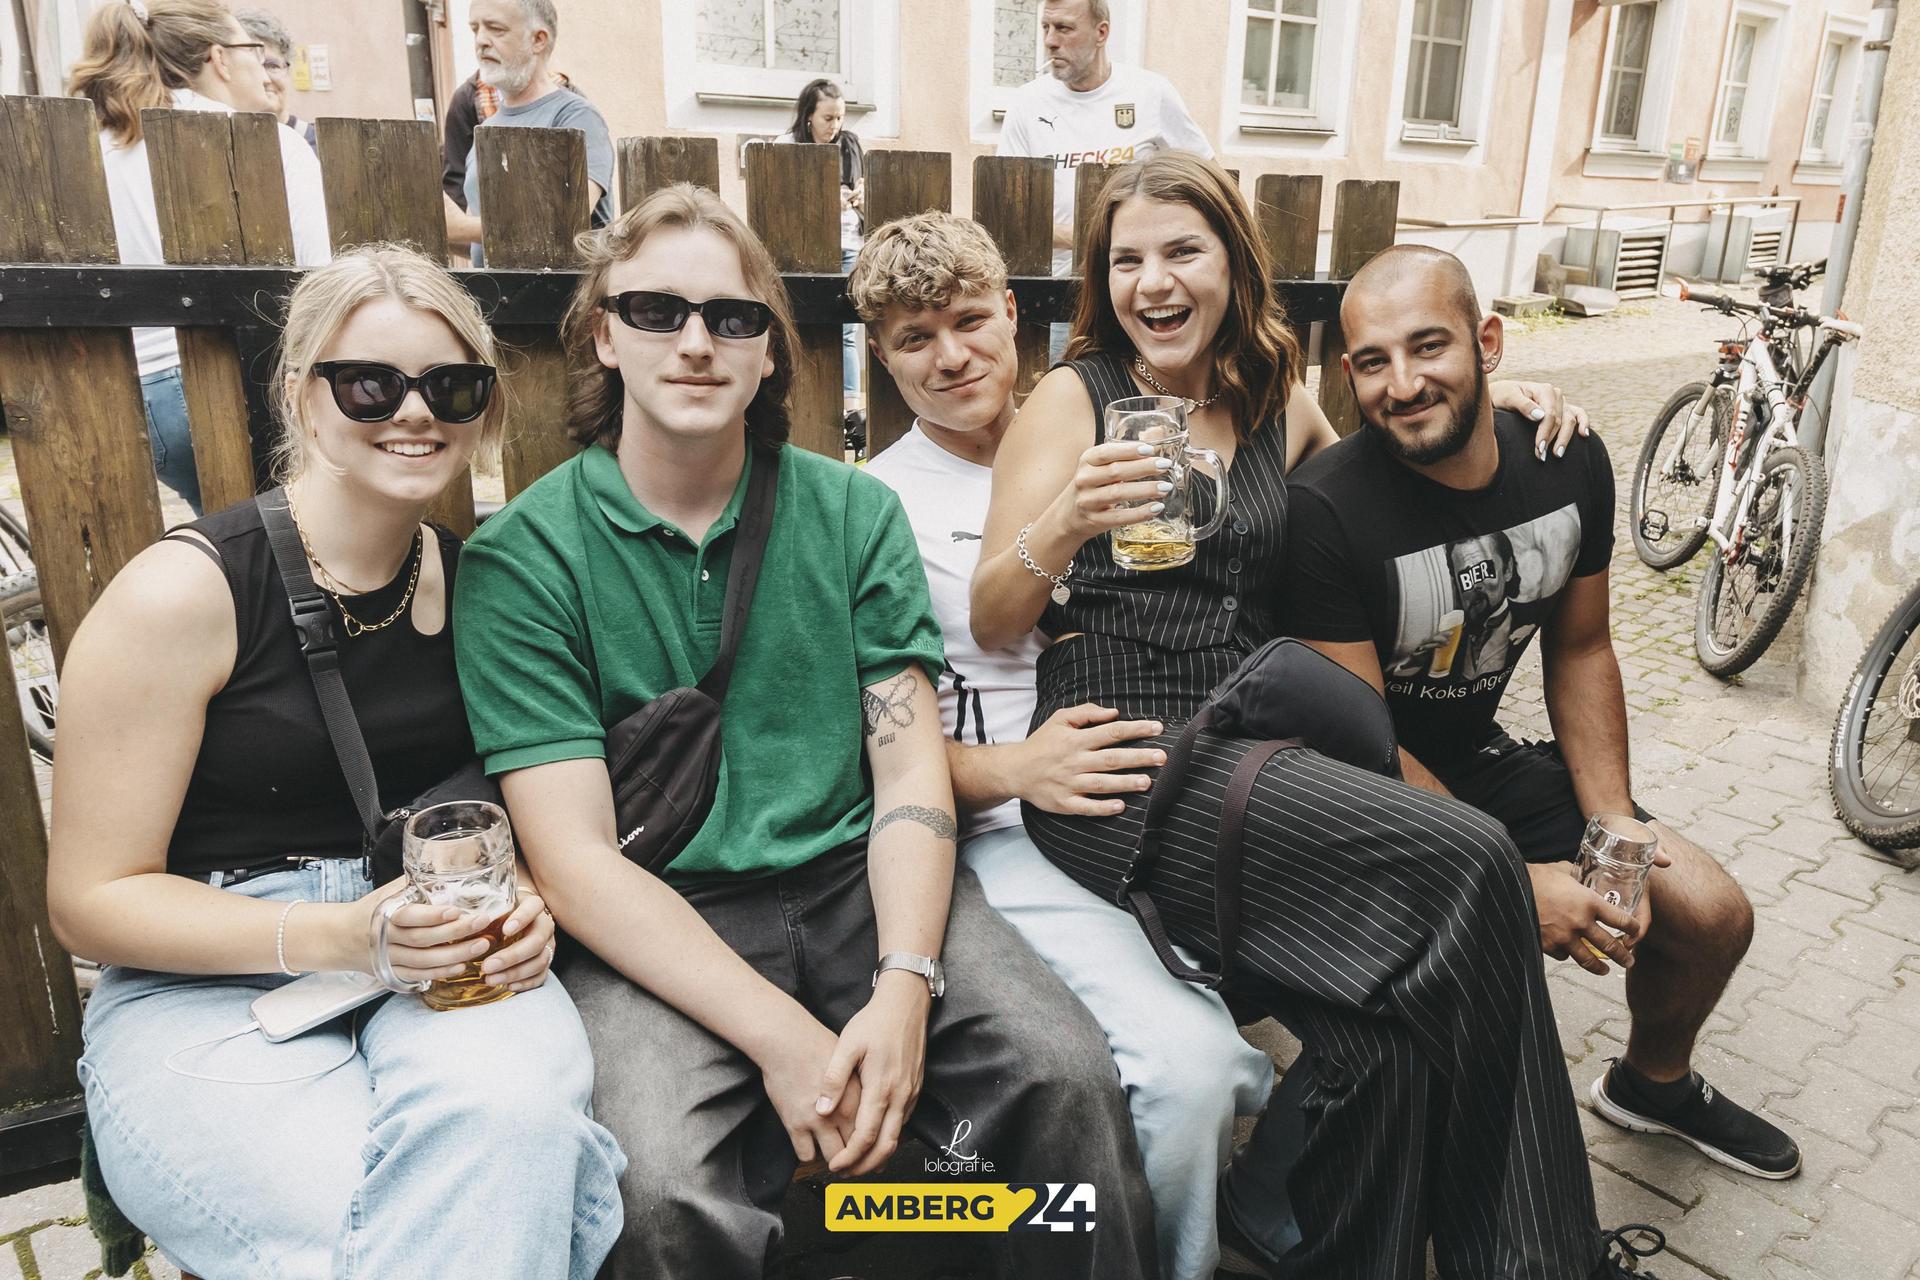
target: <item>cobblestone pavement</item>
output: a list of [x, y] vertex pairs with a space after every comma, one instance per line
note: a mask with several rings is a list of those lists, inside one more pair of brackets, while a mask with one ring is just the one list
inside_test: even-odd
[[[1698, 669], [1690, 649], [1696, 568], [1660, 575], [1641, 567], [1622, 531], [1613, 566], [1614, 631], [1629, 700], [1636, 791], [1643, 804], [1720, 856], [1757, 905], [1758, 930], [1746, 963], [1709, 1022], [1695, 1062], [1719, 1089], [1766, 1112], [1798, 1137], [1807, 1160], [1802, 1175], [1786, 1183], [1762, 1182], [1723, 1170], [1672, 1139], [1630, 1136], [1583, 1112], [1602, 1222], [1644, 1221], [1668, 1232], [1669, 1253], [1648, 1265], [1664, 1280], [1893, 1280], [1920, 1274], [1920, 880], [1848, 837], [1829, 809], [1824, 760], [1833, 709], [1795, 702], [1796, 627], [1737, 684], [1722, 684]], [[1620, 475], [1631, 462], [1647, 422], [1674, 387], [1701, 374], [1728, 322], [1671, 301], [1631, 304], [1600, 320], [1534, 322], [1512, 336], [1505, 373], [1554, 380], [1592, 412]], [[0, 1201], [0, 1279], [82, 1280], [96, 1265], [76, 1189], [68, 1184]], [[1628, 1021], [1619, 980], [1555, 963], [1549, 977], [1577, 1096], [1623, 1047]], [[1537, 659], [1529, 659], [1509, 694], [1506, 719], [1515, 733], [1546, 735]], [[0, 500], [13, 500], [11, 460], [0, 440]], [[176, 1274], [156, 1262], [153, 1278]]]

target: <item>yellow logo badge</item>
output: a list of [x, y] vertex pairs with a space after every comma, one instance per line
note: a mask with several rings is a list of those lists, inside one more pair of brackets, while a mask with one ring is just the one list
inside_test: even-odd
[[826, 1187], [824, 1224], [829, 1231], [937, 1232], [1083, 1232], [1095, 1229], [1095, 1188], [1089, 1184], [1008, 1184], [949, 1182], [916, 1184], [847, 1182]]
[[1114, 110], [1115, 123], [1118, 128], [1127, 129], [1134, 127], [1136, 120], [1136, 111], [1135, 104], [1128, 103], [1124, 104], [1116, 104]]

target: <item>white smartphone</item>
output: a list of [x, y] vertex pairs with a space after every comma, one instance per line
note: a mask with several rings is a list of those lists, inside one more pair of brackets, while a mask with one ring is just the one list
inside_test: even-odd
[[251, 1011], [265, 1039], [271, 1042], [281, 1042], [304, 1034], [386, 993], [387, 989], [369, 975], [348, 971], [328, 971], [308, 974], [295, 981], [265, 993], [252, 1002]]

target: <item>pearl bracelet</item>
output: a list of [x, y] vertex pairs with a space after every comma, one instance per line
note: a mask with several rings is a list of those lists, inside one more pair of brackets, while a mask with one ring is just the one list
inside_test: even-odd
[[280, 971], [288, 977], [297, 977], [300, 975], [288, 966], [284, 949], [287, 920], [295, 906], [301, 905], [308, 900], [297, 900], [287, 903], [279, 918], [276, 933], [276, 959]]

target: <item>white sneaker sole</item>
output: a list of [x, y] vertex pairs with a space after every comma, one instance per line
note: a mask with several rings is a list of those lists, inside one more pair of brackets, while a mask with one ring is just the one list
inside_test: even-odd
[[1626, 1110], [1610, 1099], [1603, 1087], [1605, 1074], [1594, 1080], [1590, 1090], [1590, 1098], [1597, 1114], [1614, 1125], [1638, 1132], [1671, 1135], [1689, 1144], [1713, 1161], [1754, 1177], [1770, 1180], [1785, 1180], [1798, 1175], [1802, 1163], [1798, 1158], [1791, 1169], [1780, 1171], [1761, 1169], [1657, 1120]]

